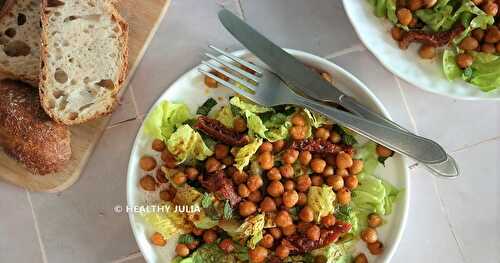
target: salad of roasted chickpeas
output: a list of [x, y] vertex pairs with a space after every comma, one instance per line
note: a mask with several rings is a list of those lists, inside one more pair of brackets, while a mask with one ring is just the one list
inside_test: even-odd
[[486, 92], [494, 90], [500, 87], [500, 23], [499, 0], [367, 0], [375, 9], [375, 14], [380, 17], [385, 17], [394, 25], [391, 31], [392, 38], [397, 41], [401, 49], [406, 49], [413, 43], [421, 44], [418, 53], [422, 59], [434, 59], [441, 56], [444, 74], [449, 80], [462, 79]]
[[[332, 263], [365, 262], [384, 252], [384, 241], [377, 235], [403, 189], [397, 189], [382, 178], [374, 176], [375, 169], [394, 154], [391, 150], [360, 137], [314, 112], [294, 106], [263, 107], [238, 96], [227, 98], [210, 98], [193, 114], [185, 104], [163, 101], [152, 110], [144, 122], [144, 133], [149, 137], [153, 154], [142, 155], [139, 164], [142, 174], [138, 181], [139, 189], [156, 197], [151, 204], [173, 207], [167, 211], [142, 213], [141, 217], [152, 230], [148, 235], [152, 245], [159, 249], [175, 242], [175, 257], [172, 262], [182, 263], [241, 262], [324, 262]], [[356, 247], [361, 241], [368, 254], [357, 252]], [[218, 86], [207, 77], [204, 83], [209, 87]]]

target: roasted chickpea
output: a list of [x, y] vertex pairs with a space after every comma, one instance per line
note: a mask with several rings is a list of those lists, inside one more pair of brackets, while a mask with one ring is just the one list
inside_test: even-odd
[[210, 157], [206, 160], [205, 164], [205, 168], [208, 173], [212, 173], [220, 169], [221, 167], [221, 163], [216, 159], [212, 157]]
[[297, 150], [291, 149], [287, 149], [283, 154], [282, 159], [284, 163], [289, 164], [294, 164], [297, 159], [299, 155], [299, 153]]
[[367, 228], [361, 232], [361, 239], [367, 243], [373, 243], [377, 241], [378, 240], [378, 236], [376, 230], [373, 228], [367, 227], [369, 228]]
[[202, 236], [204, 234], [204, 230], [199, 228], [194, 227], [192, 230], [192, 234], [194, 234], [196, 236]]
[[349, 175], [349, 171], [346, 169], [336, 169], [336, 175], [343, 177], [344, 177]]
[[364, 164], [363, 160], [358, 159], [354, 159], [353, 161], [353, 165], [349, 168], [350, 174], [356, 175], [363, 171], [363, 167], [364, 169]]
[[270, 142], [263, 142], [260, 147], [259, 150], [261, 153], [264, 152], [272, 152], [273, 150], [273, 144]]
[[481, 46], [481, 52], [485, 53], [492, 54], [496, 52], [496, 48], [494, 44], [487, 43], [483, 43]]
[[353, 165], [353, 161], [351, 156], [348, 154], [344, 152], [341, 152], [337, 154], [336, 159], [336, 167], [339, 169], [345, 169], [349, 168]]
[[422, 0], [409, 0], [408, 3], [408, 7], [411, 11], [415, 11], [422, 8], [424, 4], [424, 1]]
[[203, 236], [203, 240], [205, 243], [210, 244], [216, 241], [217, 237], [217, 235], [215, 231], [211, 229], [204, 231]]
[[290, 134], [292, 138], [292, 139], [297, 140], [302, 140], [306, 138], [307, 130], [307, 128], [303, 126], [292, 126], [290, 129]]
[[354, 259], [353, 263], [368, 263], [368, 260], [365, 254], [363, 253], [361, 253], [357, 255]]
[[227, 166], [230, 166], [234, 164], [234, 158], [231, 156], [226, 156], [223, 160], [222, 158], [222, 163]]
[[140, 186], [146, 191], [155, 191], [156, 189], [156, 182], [154, 178], [150, 175], [146, 175], [142, 177], [139, 182]]
[[[396, 26], [394, 26], [391, 30], [391, 35], [394, 40], [399, 41], [403, 38], [403, 30], [400, 30], [402, 29]], [[339, 138], [340, 140], [340, 135]]]
[[263, 185], [263, 181], [261, 177], [257, 175], [251, 175], [253, 176], [249, 176], [246, 184], [247, 184], [248, 189], [252, 192], [256, 191], [258, 189]]
[[246, 172], [235, 169], [231, 176], [233, 180], [233, 182], [237, 185], [244, 184], [248, 179], [248, 175]]
[[244, 201], [239, 204], [239, 212], [241, 216], [246, 217], [256, 212], [256, 207], [254, 203], [250, 201]]
[[168, 168], [172, 169], [176, 168], [177, 164], [177, 162], [174, 156], [167, 150], [166, 150], [161, 153], [161, 159], [164, 163], [164, 165]]
[[229, 148], [227, 145], [221, 144], [216, 144], [214, 148], [215, 152], [215, 158], [219, 160], [221, 160], [228, 156], [229, 152]]
[[269, 233], [272, 235], [275, 240], [277, 240], [281, 238], [282, 234], [281, 229], [277, 227], [274, 227], [269, 229]]
[[252, 192], [251, 192], [249, 196], [248, 195], [248, 200], [254, 202], [254, 203], [258, 203], [258, 202], [262, 201], [263, 197], [261, 191], [257, 190]]
[[235, 249], [235, 247], [232, 239], [228, 238], [221, 241], [218, 246], [222, 250], [226, 253], [230, 253], [234, 251]]
[[189, 255], [190, 252], [188, 246], [184, 244], [177, 244], [175, 250], [176, 254], [181, 257], [185, 257]]
[[483, 4], [482, 8], [485, 12], [487, 14], [490, 16], [496, 16], [498, 13], [498, 4], [492, 1], [487, 1]]
[[165, 246], [167, 242], [164, 238], [163, 235], [157, 232], [155, 232], [151, 237], [151, 243], [157, 246]]
[[380, 145], [377, 145], [376, 148], [376, 152], [379, 157], [383, 157], [385, 158], [389, 157], [393, 155], [393, 151], [389, 149], [384, 146]]
[[173, 180], [174, 184], [178, 185], [182, 185], [183, 184], [187, 181], [187, 177], [185, 173], [183, 172], [179, 172], [177, 173], [173, 176]]
[[[473, 57], [469, 54], [465, 53], [462, 53], [458, 55], [456, 60], [457, 64], [460, 68], [464, 69], [472, 65], [473, 61]], [[484, 44], [483, 45], [484, 47]]]
[[288, 225], [284, 227], [282, 227], [282, 232], [284, 236], [290, 236], [294, 234], [295, 234], [297, 228], [296, 227], [294, 224], [289, 224], [291, 225]]
[[334, 215], [332, 214], [328, 214], [330, 215], [327, 215], [321, 218], [321, 223], [325, 226], [331, 226], [335, 225], [336, 219]]
[[344, 187], [344, 181], [343, 177], [338, 175], [333, 175], [335, 176], [331, 176], [327, 177], [326, 181], [327, 185], [332, 186], [332, 187], [334, 191], [338, 191], [340, 189]]
[[266, 190], [267, 190], [267, 192], [270, 196], [275, 197], [281, 196], [284, 192], [284, 188], [283, 184], [279, 181], [272, 181], [268, 186]]
[[322, 127], [318, 128], [317, 128], [314, 134], [314, 137], [321, 140], [325, 140], [326, 141], [330, 136], [330, 132], [329, 130]]
[[411, 12], [409, 9], [405, 8], [402, 8], [397, 11], [397, 15], [399, 22], [403, 25], [408, 26], [411, 22], [413, 17]]
[[478, 40], [473, 37], [465, 37], [460, 44], [459, 48], [469, 51], [474, 50], [478, 48], [479, 44]]
[[310, 163], [310, 166], [313, 172], [318, 173], [323, 173], [324, 170], [326, 166], [326, 161], [322, 159], [318, 158], [313, 158]]
[[379, 255], [383, 253], [384, 248], [383, 244], [379, 241], [375, 241], [377, 242], [367, 244], [368, 250], [369, 250], [371, 254], [375, 255]]
[[358, 180], [356, 175], [351, 175], [344, 178], [344, 180], [345, 187], [346, 187], [351, 190], [355, 189], [358, 185]]
[[[211, 88], [215, 88], [217, 87], [217, 83], [216, 80], [208, 76], [205, 76], [204, 78], [204, 82], [207, 87]], [[215, 74], [215, 72], [212, 72], [212, 74]]]
[[303, 206], [307, 204], [307, 195], [305, 193], [301, 192], [299, 192], [298, 195], [299, 197], [296, 205], [301, 206]]
[[145, 171], [151, 171], [155, 168], [157, 164], [155, 159], [153, 157], [149, 156], [143, 156], [140, 160], [139, 164], [140, 164], [141, 169]]
[[276, 207], [277, 207], [275, 202], [272, 198], [267, 196], [267, 197], [264, 198], [260, 204], [260, 207], [261, 211], [266, 212], [271, 212], [276, 211]]
[[492, 26], [486, 29], [484, 40], [485, 42], [490, 44], [494, 44], [500, 41], [500, 31], [498, 27]]
[[375, 228], [381, 225], [383, 221], [383, 220], [379, 214], [376, 213], [372, 213], [368, 215], [368, 225], [373, 228]]
[[310, 177], [306, 175], [303, 175], [296, 178], [296, 189], [301, 192], [304, 192], [308, 190], [312, 183]]
[[296, 113], [292, 116], [291, 121], [294, 126], [304, 126], [306, 125], [306, 121], [304, 117], [301, 113]]
[[335, 174], [335, 170], [334, 170], [333, 166], [329, 165], [327, 165], [324, 170], [322, 174], [322, 176], [326, 177], [331, 176]]
[[297, 231], [302, 234], [305, 234], [311, 225], [313, 225], [313, 223], [300, 221], [300, 222], [297, 223]]
[[322, 177], [318, 175], [314, 175], [310, 177], [311, 179], [311, 185], [314, 186], [319, 186], [323, 185], [323, 181], [324, 182]]
[[270, 234], [265, 234], [259, 243], [259, 245], [265, 248], [269, 249], [273, 247], [274, 239], [272, 235]]
[[314, 257], [314, 259], [313, 263], [326, 263], [328, 262], [328, 258], [324, 255], [318, 255]]
[[280, 246], [276, 247], [276, 252], [275, 250], [276, 256], [278, 256], [281, 260], [286, 259], [289, 255], [290, 251], [288, 247], [284, 245], [278, 245]]
[[245, 198], [249, 196], [250, 195], [250, 191], [246, 185], [244, 184], [240, 184], [238, 187], [238, 193], [240, 197]]
[[292, 190], [291, 191], [287, 191], [283, 193], [282, 201], [284, 206], [288, 208], [292, 208], [293, 207], [297, 204], [299, 197], [298, 193], [296, 191]]
[[280, 174], [285, 178], [292, 178], [294, 175], [294, 169], [291, 164], [285, 164], [279, 168]]
[[278, 168], [274, 167], [267, 172], [267, 176], [268, 180], [273, 181], [279, 181], [281, 178], [281, 174]]
[[250, 260], [253, 263], [260, 263], [265, 262], [265, 261], [268, 256], [268, 250], [265, 248], [261, 246], [256, 246], [255, 249], [249, 249], [249, 252], [248, 252]]
[[299, 213], [299, 219], [304, 222], [312, 222], [314, 218], [314, 213], [312, 209], [308, 206], [306, 206], [302, 208]]
[[274, 159], [272, 154], [270, 153], [272, 152], [264, 152], [260, 154], [257, 159], [259, 164], [260, 165], [262, 169], [267, 170], [271, 169], [273, 167], [274, 163]]
[[187, 167], [189, 168], [186, 168], [184, 172], [189, 180], [196, 180], [198, 178], [199, 172], [196, 168], [192, 167]]
[[163, 172], [161, 168], [158, 168], [156, 171], [156, 176], [155, 176], [157, 181], [159, 182], [157, 183], [163, 184], [168, 183], [168, 181], [166, 177], [164, 172]]
[[348, 204], [351, 200], [351, 193], [349, 189], [344, 187], [344, 188], [339, 189], [336, 194], [338, 202], [343, 205], [344, 205]]
[[288, 212], [286, 211], [279, 211], [276, 216], [275, 215], [274, 221], [276, 224], [278, 226], [282, 228], [292, 224], [292, 219]]
[[472, 37], [473, 37], [478, 41], [482, 41], [484, 37], [485, 33], [483, 29], [479, 28], [472, 30]]
[[174, 196], [167, 190], [164, 190], [159, 193], [159, 195], [161, 200], [166, 201], [170, 201], [172, 200]]
[[285, 191], [290, 191], [294, 190], [295, 186], [295, 182], [292, 180], [287, 180], [283, 183]]
[[299, 154], [298, 158], [301, 165], [306, 166], [309, 164], [312, 158], [312, 154], [308, 151], [303, 151]]
[[307, 229], [306, 234], [307, 238], [313, 241], [315, 241], [319, 240], [320, 236], [320, 228], [316, 225], [312, 225]]
[[247, 124], [245, 120], [241, 117], [236, 117], [233, 122], [233, 130], [239, 133], [242, 133], [246, 131], [247, 129]]
[[332, 132], [331, 132], [329, 140], [333, 143], [338, 143], [341, 141], [341, 137], [340, 134], [334, 131]]
[[273, 143], [273, 152], [279, 152], [283, 149], [285, 145], [285, 141], [283, 140], [278, 140], [274, 142]]
[[423, 59], [432, 59], [436, 57], [437, 53], [436, 49], [434, 46], [428, 45], [422, 45], [419, 50], [419, 56]]
[[163, 152], [165, 150], [166, 146], [164, 142], [162, 140], [158, 139], [154, 139], [152, 143], [152, 149], [158, 152]]

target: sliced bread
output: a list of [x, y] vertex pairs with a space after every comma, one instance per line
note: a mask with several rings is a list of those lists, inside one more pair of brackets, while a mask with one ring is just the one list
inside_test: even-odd
[[[40, 0], [16, 0], [8, 10], [2, 10], [0, 20], [0, 72], [11, 76], [16, 79], [22, 80], [36, 86], [38, 85], [40, 58], [40, 51], [39, 47], [41, 30], [40, 23]], [[9, 0], [5, 3], [13, 2]]]
[[39, 87], [42, 104], [46, 112], [56, 121], [69, 125], [83, 123], [111, 112], [117, 102], [117, 96], [126, 76], [128, 57], [128, 26], [115, 7], [109, 0], [44, 0], [42, 8], [41, 58], [40, 81]]

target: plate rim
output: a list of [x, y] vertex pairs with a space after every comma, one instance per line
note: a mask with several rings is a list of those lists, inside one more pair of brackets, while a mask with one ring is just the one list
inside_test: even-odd
[[[153, 108], [159, 105], [165, 95], [179, 80], [183, 79], [198, 68], [202, 64], [199, 64], [188, 70], [182, 74], [171, 83], [168, 86], [158, 97], [145, 114], [134, 138], [133, 145], [129, 157], [129, 161], [127, 167], [126, 192], [127, 200], [127, 207], [132, 207], [132, 188], [137, 189], [137, 184], [133, 180], [135, 177], [131, 160], [138, 151], [140, 136], [144, 128], [144, 121], [151, 112]], [[386, 250], [382, 258], [383, 262], [389, 262], [397, 250], [401, 241], [407, 222], [409, 211], [411, 186], [410, 188], [410, 172], [408, 166], [409, 163], [407, 157], [401, 156], [401, 161], [403, 168], [403, 174], [404, 190], [400, 200], [402, 207], [401, 223], [398, 228], [395, 236], [394, 243], [389, 250]], [[284, 50], [296, 57], [301, 57], [317, 61], [330, 67], [340, 72], [358, 85], [360, 89], [367, 94], [370, 99], [378, 108], [384, 116], [392, 120], [392, 118], [386, 108], [374, 93], [360, 80], [351, 73], [333, 62], [327, 59], [304, 51], [292, 49], [286, 49]], [[151, 262], [144, 252], [147, 250], [145, 243], [140, 240], [138, 231], [134, 224], [137, 224], [134, 213], [128, 211], [127, 213], [134, 238], [146, 262]], [[247, 49], [240, 49], [229, 53], [238, 57], [252, 55]]]
[[[383, 65], [385, 69], [389, 71], [395, 76], [404, 80], [417, 88], [426, 92], [443, 96], [458, 100], [471, 101], [500, 101], [500, 96], [495, 97], [493, 96], [484, 96], [482, 97], [466, 95], [462, 96], [454, 94], [439, 91], [423, 87], [418, 83], [405, 75], [397, 73], [390, 64], [385, 61], [382, 57], [382, 55], [378, 54], [372, 46], [368, 45], [364, 35], [361, 33], [357, 23], [352, 21], [355, 21], [354, 16], [351, 12], [350, 4], [352, 3], [352, 0], [342, 0], [343, 8], [357, 36], [360, 40], [365, 48], [373, 55], [376, 57], [379, 62]], [[500, 92], [500, 86], [496, 92]], [[482, 92], [482, 94], [486, 94], [489, 92]], [[466, 83], [468, 83], [461, 80], [458, 80]], [[472, 87], [475, 86], [468, 84]], [[359, 0], [364, 1], [366, 0]]]

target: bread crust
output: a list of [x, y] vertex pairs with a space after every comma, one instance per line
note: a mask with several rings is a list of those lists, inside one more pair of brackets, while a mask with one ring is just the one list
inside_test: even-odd
[[119, 13], [115, 5], [114, 6], [115, 1], [108, 1], [106, 5], [107, 10], [116, 21], [122, 30], [123, 32], [119, 40], [124, 48], [121, 54], [122, 61], [115, 87], [112, 92], [111, 103], [106, 108], [96, 112], [92, 116], [85, 118], [77, 118], [74, 120], [62, 118], [51, 109], [48, 98], [45, 94], [47, 88], [42, 84], [48, 77], [48, 73], [45, 69], [45, 62], [48, 58], [48, 33], [46, 29], [48, 26], [49, 20], [47, 8], [48, 2], [53, 1], [60, 1], [58, 0], [42, 0], [41, 15], [41, 23], [42, 27], [41, 40], [41, 57], [39, 93], [42, 106], [47, 114], [54, 120], [59, 123], [67, 125], [73, 125], [85, 123], [94, 120], [112, 113], [118, 104], [118, 95], [127, 76], [128, 66], [128, 24], [124, 18]]
[[59, 171], [71, 159], [70, 132], [68, 127], [55, 122], [45, 113], [40, 104], [37, 92], [30, 86], [21, 82], [12, 80], [0, 80], [0, 145], [6, 153], [23, 164], [32, 172], [36, 174], [43, 175]]

